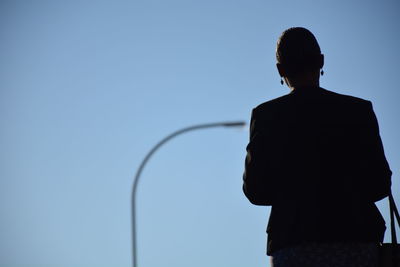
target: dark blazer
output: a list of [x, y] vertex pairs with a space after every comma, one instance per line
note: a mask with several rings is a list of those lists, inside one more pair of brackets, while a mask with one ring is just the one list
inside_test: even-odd
[[267, 229], [268, 236], [267, 255], [279, 249], [306, 242], [382, 242], [386, 227], [384, 220], [374, 203], [388, 195], [391, 184], [391, 171], [386, 160], [379, 132], [377, 120], [370, 102], [359, 98], [339, 94], [320, 88], [299, 88], [289, 94], [264, 103], [253, 109], [250, 130], [250, 141], [247, 147], [243, 189], [250, 202], [256, 205], [272, 206]]

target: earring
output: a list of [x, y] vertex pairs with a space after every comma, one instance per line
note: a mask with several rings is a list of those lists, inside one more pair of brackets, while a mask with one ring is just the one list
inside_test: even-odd
[[325, 75], [324, 74], [324, 72], [322, 68], [321, 70], [321, 76]]
[[282, 81], [282, 77], [280, 81], [281, 85], [283, 85], [284, 84], [283, 79]]

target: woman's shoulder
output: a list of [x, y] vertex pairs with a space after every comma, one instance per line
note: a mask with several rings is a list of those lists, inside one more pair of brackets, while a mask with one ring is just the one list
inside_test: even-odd
[[344, 94], [339, 93], [322, 88], [321, 87], [322, 96], [324, 96], [324, 97], [332, 100], [333, 101], [352, 104], [359, 104], [363, 105], [371, 103], [370, 101], [362, 98], [350, 95]]
[[259, 112], [266, 110], [270, 110], [278, 107], [283, 105], [291, 101], [292, 96], [291, 94], [287, 94], [282, 96], [281, 96], [264, 102], [255, 107], [253, 110]]

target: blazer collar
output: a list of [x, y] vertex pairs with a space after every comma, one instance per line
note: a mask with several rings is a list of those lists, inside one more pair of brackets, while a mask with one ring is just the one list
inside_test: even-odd
[[290, 92], [290, 94], [312, 94], [320, 92], [322, 89], [322, 88], [317, 86], [315, 87], [297, 87]]

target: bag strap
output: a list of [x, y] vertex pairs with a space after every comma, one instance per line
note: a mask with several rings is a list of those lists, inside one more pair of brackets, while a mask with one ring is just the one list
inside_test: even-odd
[[392, 193], [390, 191], [389, 195], [388, 200], [389, 198], [390, 216], [391, 230], [391, 234], [392, 244], [397, 244], [397, 240], [395, 226], [395, 220], [394, 216], [396, 216], [397, 222], [400, 227], [400, 218], [399, 213], [396, 206]]

